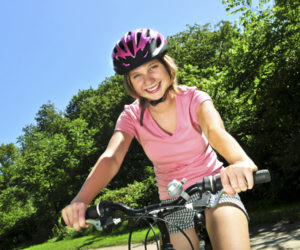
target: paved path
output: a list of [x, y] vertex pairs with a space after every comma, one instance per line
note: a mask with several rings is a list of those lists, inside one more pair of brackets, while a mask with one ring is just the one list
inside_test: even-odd
[[266, 249], [271, 250], [280, 249], [300, 249], [300, 221], [291, 223], [287, 222], [282, 222], [274, 224], [267, 225], [261, 226], [256, 226], [251, 229], [251, 249], [260, 250]]
[[[250, 230], [251, 240], [251, 250], [281, 250], [285, 249], [289, 250], [300, 249], [300, 221], [296, 222], [282, 222], [273, 224], [253, 226]], [[126, 246], [117, 246], [113, 247], [101, 248], [98, 250], [126, 250], [129, 248]], [[131, 247], [132, 250], [145, 250], [143, 244], [136, 244]], [[157, 250], [156, 245], [152, 244], [147, 247], [148, 250]]]

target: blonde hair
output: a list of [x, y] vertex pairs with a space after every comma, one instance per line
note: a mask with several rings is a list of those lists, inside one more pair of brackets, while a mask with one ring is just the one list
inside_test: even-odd
[[[172, 90], [176, 93], [175, 94], [179, 93], [179, 89], [177, 87], [178, 85], [176, 76], [177, 74], [178, 69], [174, 59], [171, 57], [167, 55], [162, 56], [164, 57], [157, 58], [166, 68], [169, 74], [171, 79], [171, 83], [170, 90]], [[140, 103], [142, 106], [145, 102], [145, 99], [139, 96], [136, 92], [130, 80], [129, 74], [125, 74], [124, 77], [124, 86], [126, 90], [130, 96], [136, 99], [140, 98]]]

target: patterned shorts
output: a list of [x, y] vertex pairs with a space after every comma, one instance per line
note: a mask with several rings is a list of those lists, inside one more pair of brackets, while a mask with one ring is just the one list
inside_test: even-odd
[[[165, 215], [165, 219], [168, 223], [169, 232], [172, 234], [172, 233], [176, 233], [180, 232], [179, 228], [180, 228], [185, 231], [185, 230], [196, 227], [195, 226], [194, 219], [195, 213], [196, 212], [190, 209], [182, 209], [184, 210], [179, 210], [166, 216]], [[218, 204], [225, 203], [234, 204], [244, 212], [248, 220], [249, 220], [248, 214], [238, 194], [232, 197], [224, 193], [221, 197], [218, 203]], [[187, 204], [199, 199], [199, 194], [197, 193], [192, 195], [190, 200]], [[171, 199], [160, 201], [164, 204], [170, 203], [171, 202], [175, 200], [176, 198], [175, 199]]]

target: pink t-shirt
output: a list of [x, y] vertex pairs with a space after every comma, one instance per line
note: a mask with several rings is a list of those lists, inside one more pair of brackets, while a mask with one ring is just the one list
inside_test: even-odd
[[141, 108], [139, 104], [139, 100], [137, 100], [130, 105], [125, 105], [124, 111], [120, 115], [117, 122], [115, 131], [123, 131], [135, 137], [139, 141], [148, 157], [153, 162], [160, 198], [162, 200], [171, 198], [166, 191], [166, 187], [171, 180], [176, 179], [180, 181], [184, 177], [188, 180], [184, 185], [184, 190], [196, 182], [201, 180], [206, 176], [218, 173], [223, 165], [217, 158], [216, 154], [209, 144], [197, 121], [196, 111], [201, 103], [211, 99], [207, 93], [200, 91], [195, 87], [189, 87], [180, 85], [179, 89], [181, 93], [176, 95], [177, 123], [175, 132], [171, 135], [160, 128], [152, 117], [148, 109], [145, 110], [143, 121], [143, 126], [140, 125], [140, 118]]

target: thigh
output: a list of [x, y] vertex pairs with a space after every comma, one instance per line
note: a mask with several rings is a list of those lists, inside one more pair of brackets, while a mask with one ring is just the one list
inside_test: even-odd
[[244, 212], [240, 208], [233, 204], [227, 203], [222, 203], [216, 207], [205, 211], [206, 221], [206, 227], [214, 250], [227, 249], [236, 250], [250, 249], [250, 244], [248, 224], [248, 220]]
[[[187, 250], [192, 249], [188, 241], [185, 236], [181, 233], [173, 233], [175, 234], [170, 234], [171, 243], [173, 244], [174, 249], [178, 249], [178, 250], [182, 249]], [[184, 231], [191, 241], [195, 250], [198, 250], [199, 248], [199, 239], [194, 228], [192, 228]]]
[[[195, 215], [195, 211], [194, 211], [190, 209], [183, 209], [171, 213], [165, 216], [164, 218], [167, 222], [167, 224], [170, 234], [173, 234], [180, 233], [180, 229], [184, 231], [195, 227], [194, 219]], [[192, 203], [194, 201], [198, 200], [200, 196], [199, 195], [198, 193], [192, 195], [190, 200], [186, 203], [188, 204]], [[163, 200], [162, 202], [163, 204], [167, 204], [176, 199], [172, 199], [168, 200]]]

